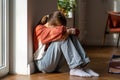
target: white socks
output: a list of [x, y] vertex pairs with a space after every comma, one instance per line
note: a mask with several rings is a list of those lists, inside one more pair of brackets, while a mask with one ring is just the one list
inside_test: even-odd
[[98, 77], [99, 75], [99, 74], [90, 69], [86, 69], [84, 70], [92, 76]]
[[83, 77], [91, 77], [91, 75], [81, 69], [76, 69], [78, 68], [74, 69], [71, 69], [70, 71], [70, 75], [78, 76]]
[[100, 75], [90, 69], [84, 69], [86, 70], [75, 68], [75, 69], [71, 69], [70, 71], [70, 75], [78, 76], [83, 77], [98, 77]]

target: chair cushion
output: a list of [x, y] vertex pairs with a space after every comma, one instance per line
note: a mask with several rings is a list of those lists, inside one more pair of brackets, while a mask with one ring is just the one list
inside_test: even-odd
[[116, 33], [120, 33], [120, 28], [110, 28], [109, 31], [112, 32]]

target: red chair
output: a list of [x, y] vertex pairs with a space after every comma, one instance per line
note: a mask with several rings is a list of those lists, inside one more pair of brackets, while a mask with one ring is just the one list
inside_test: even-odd
[[114, 34], [112, 33], [117, 33], [119, 35], [117, 41], [117, 48], [119, 46], [120, 32], [120, 12], [108, 12], [108, 16], [105, 30], [104, 35], [103, 42], [103, 46], [104, 44], [106, 39], [106, 35], [111, 33]]

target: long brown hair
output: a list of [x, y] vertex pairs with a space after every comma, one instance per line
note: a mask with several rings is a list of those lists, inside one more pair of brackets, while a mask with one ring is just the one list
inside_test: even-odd
[[43, 25], [47, 23], [47, 22], [51, 25], [57, 26], [61, 25], [66, 26], [67, 23], [66, 18], [63, 13], [59, 11], [56, 11], [48, 15], [43, 16], [40, 21], [40, 22], [38, 23]]

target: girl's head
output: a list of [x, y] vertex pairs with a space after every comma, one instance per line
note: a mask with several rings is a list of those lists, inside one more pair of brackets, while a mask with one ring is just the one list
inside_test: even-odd
[[40, 24], [44, 25], [44, 24], [48, 23], [50, 25], [56, 26], [60, 26], [61, 25], [66, 26], [67, 22], [65, 17], [64, 14], [59, 11], [56, 11], [48, 15], [42, 16], [44, 17], [40, 20]]

